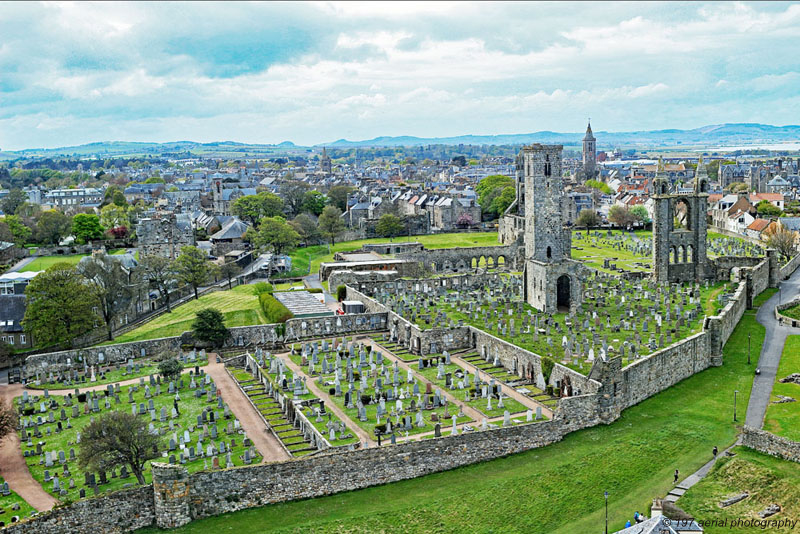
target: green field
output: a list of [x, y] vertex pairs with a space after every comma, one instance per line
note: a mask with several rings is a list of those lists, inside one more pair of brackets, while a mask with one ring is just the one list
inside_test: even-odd
[[603, 491], [609, 491], [610, 531], [620, 529], [635, 510], [648, 511], [652, 498], [665, 495], [672, 486], [672, 472], [692, 473], [710, 459], [712, 446], [723, 448], [736, 440], [737, 428], [732, 419], [734, 389], [739, 390], [739, 409], [746, 407], [752, 383], [752, 369], [746, 365], [748, 333], [752, 333], [755, 348], [763, 342], [764, 328], [755, 321], [755, 313], [748, 311], [725, 347], [725, 365], [708, 369], [623, 412], [616, 422], [573, 433], [557, 444], [505, 458], [419, 478], [315, 499], [279, 504], [201, 520], [175, 530], [175, 534], [211, 532], [244, 534], [267, 532], [409, 532], [554, 533], [601, 532], [604, 515]]
[[[800, 464], [775, 458], [744, 447], [733, 448], [736, 457], [722, 457], [705, 478], [689, 490], [676, 504], [687, 512], [698, 518], [721, 521], [727, 518], [729, 523], [733, 519], [759, 519], [758, 513], [774, 502], [782, 506], [782, 511], [769, 519], [800, 519], [800, 486], [797, 482], [800, 478]], [[728, 526], [710, 526], [705, 529], [705, 534], [721, 534], [731, 532], [746, 534], [755, 534], [761, 532], [792, 532], [791, 527], [780, 528], [741, 527], [732, 529]], [[718, 502], [748, 490], [751, 496], [725, 509], [719, 507]]]
[[[772, 392], [771, 401], [767, 409], [763, 429], [783, 437], [796, 441], [800, 441], [800, 384], [794, 383], [780, 383], [781, 379], [793, 373], [800, 373], [800, 336], [796, 335], [787, 336]], [[778, 395], [794, 398], [795, 402], [772, 404], [779, 399]]]
[[[291, 253], [292, 263], [292, 270], [288, 273], [281, 273], [275, 278], [285, 278], [305, 276], [310, 273], [317, 273], [321, 262], [333, 261], [334, 253], [358, 250], [365, 244], [385, 243], [391, 241], [386, 238], [374, 238], [361, 240], [337, 243], [333, 246], [321, 245], [299, 248]], [[461, 247], [496, 246], [500, 245], [497, 232], [482, 232], [480, 233], [460, 233], [427, 235], [395, 238], [393, 242], [419, 242], [429, 249]]]
[[[76, 265], [87, 254], [76, 254], [72, 255], [64, 255], [42, 256], [38, 257], [28, 264], [19, 270], [20, 272], [39, 271], [45, 270], [58, 263], [67, 263], [71, 265]], [[114, 249], [109, 253], [113, 255], [126, 253], [126, 249]]]
[[267, 323], [259, 303], [258, 298], [254, 292], [254, 285], [241, 285], [229, 290], [212, 292], [190, 301], [173, 309], [171, 313], [165, 313], [137, 328], [118, 337], [113, 341], [104, 344], [112, 344], [182, 335], [184, 331], [189, 331], [198, 311], [211, 307], [216, 308], [224, 314], [226, 327], [246, 326]]

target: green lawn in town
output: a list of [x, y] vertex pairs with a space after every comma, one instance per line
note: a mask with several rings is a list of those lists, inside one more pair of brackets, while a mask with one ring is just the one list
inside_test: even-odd
[[254, 285], [241, 285], [229, 290], [212, 292], [201, 296], [196, 300], [192, 300], [175, 308], [169, 313], [163, 313], [154, 319], [106, 344], [112, 344], [182, 335], [184, 331], [189, 331], [198, 311], [207, 308], [215, 308], [222, 312], [227, 327], [246, 326], [267, 323], [254, 290]]
[[[60, 263], [67, 263], [71, 265], [76, 265], [87, 254], [73, 254], [71, 255], [62, 255], [42, 256], [38, 257], [24, 267], [20, 269], [20, 272], [37, 271], [45, 270], [54, 265]], [[126, 253], [127, 249], [114, 249], [109, 253], [113, 255]]]
[[[792, 335], [787, 337], [784, 347], [772, 392], [771, 401], [767, 408], [763, 429], [783, 437], [796, 441], [800, 441], [800, 384], [790, 382], [781, 384], [780, 380], [794, 373], [800, 373], [800, 335]], [[779, 395], [791, 398], [796, 401], [775, 404], [779, 399]]]
[[[729, 528], [732, 519], [760, 519], [758, 513], [773, 503], [781, 505], [782, 511], [768, 519], [783, 519], [800, 520], [800, 472], [800, 464], [775, 458], [744, 447], [737, 447], [732, 450], [737, 455], [733, 457], [721, 457], [706, 477], [686, 492], [676, 504], [686, 512], [700, 519], [721, 522], [727, 519], [728, 526], [709, 525], [705, 527], [705, 534], [720, 534], [732, 532], [744, 534], [753, 534], [767, 532], [797, 532], [789, 526], [784, 528], [771, 527], [763, 529], [759, 526]], [[750, 493], [749, 497], [729, 507], [721, 508], [719, 502], [746, 491]]]
[[604, 490], [609, 492], [608, 508], [610, 532], [620, 529], [635, 511], [647, 512], [654, 497], [663, 497], [672, 486], [672, 473], [676, 468], [685, 474], [692, 473], [710, 459], [712, 446], [723, 448], [735, 442], [738, 427], [732, 420], [734, 390], [738, 390], [740, 407], [747, 406], [753, 375], [746, 363], [748, 332], [756, 348], [762, 345], [765, 329], [755, 321], [755, 313], [748, 311], [725, 346], [724, 365], [706, 370], [623, 412], [617, 421], [570, 434], [561, 443], [508, 457], [432, 475], [321, 498], [278, 504], [196, 521], [174, 530], [175, 534], [212, 532], [245, 534], [268, 532], [296, 533], [414, 532], [551, 533], [602, 532], [604, 517]]

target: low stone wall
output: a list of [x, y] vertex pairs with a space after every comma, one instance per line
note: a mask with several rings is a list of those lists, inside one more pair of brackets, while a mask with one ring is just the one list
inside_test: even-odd
[[800, 320], [789, 317], [780, 313], [781, 311], [800, 305], [800, 298], [796, 298], [789, 302], [777, 305], [775, 309], [775, 316], [779, 323], [784, 326], [793, 327], [800, 327]]
[[742, 434], [742, 445], [747, 447], [772, 456], [795, 462], [800, 462], [800, 442], [794, 441], [778, 436], [766, 431], [752, 428], [748, 426], [744, 426]]
[[395, 258], [411, 260], [421, 263], [427, 269], [434, 273], [447, 272], [461, 272], [473, 270], [473, 260], [477, 261], [483, 258], [491, 263], [491, 267], [497, 267], [499, 259], [503, 257], [503, 265], [510, 270], [521, 270], [519, 263], [518, 253], [521, 249], [516, 244], [482, 247], [472, 247], [426, 250], [418, 252], [399, 254]]
[[[156, 516], [156, 509], [153, 486], [149, 485], [136, 488], [117, 491], [100, 497], [81, 500], [69, 505], [55, 508], [31, 518], [9, 525], [0, 530], [6, 534], [123, 534], [141, 528], [154, 525]], [[9, 521], [8, 514], [2, 520]]]
[[780, 279], [783, 280], [787, 279], [797, 268], [800, 264], [800, 254], [793, 257], [790, 261], [780, 268]]
[[[270, 324], [230, 328], [231, 336], [224, 346], [223, 350], [237, 348], [245, 349], [257, 346], [268, 348], [279, 347], [285, 343], [318, 337], [338, 336], [355, 333], [386, 330], [388, 326], [388, 318], [386, 313], [368, 313], [353, 315], [291, 319], [282, 324]], [[187, 332], [180, 336], [102, 346], [32, 355], [26, 359], [24, 369], [26, 378], [34, 377], [38, 373], [45, 376], [51, 372], [56, 373], [74, 368], [83, 368], [84, 362], [88, 365], [96, 365], [100, 363], [100, 355], [104, 356], [102, 365], [122, 364], [131, 359], [167, 354], [177, 355], [184, 343], [192, 344], [191, 333]]]

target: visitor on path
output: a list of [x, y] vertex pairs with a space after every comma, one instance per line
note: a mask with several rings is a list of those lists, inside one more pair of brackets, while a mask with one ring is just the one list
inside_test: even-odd
[[714, 446], [712, 451], [714, 459], [716, 459], [718, 454], [718, 450], [717, 446]]
[[628, 528], [632, 526], [631, 521], [629, 520], [627, 520], [625, 526], [625, 528]]
[[634, 519], [637, 524], [642, 522], [643, 521], [643, 517], [637, 510], [634, 515]]
[[677, 484], [679, 476], [679, 471], [680, 470], [676, 469], [674, 475], [674, 483]]

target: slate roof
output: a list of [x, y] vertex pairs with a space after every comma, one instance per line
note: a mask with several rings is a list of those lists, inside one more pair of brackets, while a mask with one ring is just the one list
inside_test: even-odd
[[226, 222], [219, 231], [209, 237], [209, 239], [213, 240], [236, 239], [240, 239], [249, 228], [249, 225], [237, 218], [232, 218]]
[[0, 331], [6, 333], [14, 333], [23, 331], [21, 322], [24, 317], [26, 306], [26, 299], [25, 295], [20, 295], [13, 294], [9, 295], [0, 295]]
[[660, 516], [650, 518], [643, 522], [616, 532], [615, 534], [675, 534], [691, 532], [703, 533], [703, 529], [695, 521], [689, 520], [671, 520], [661, 514]]

